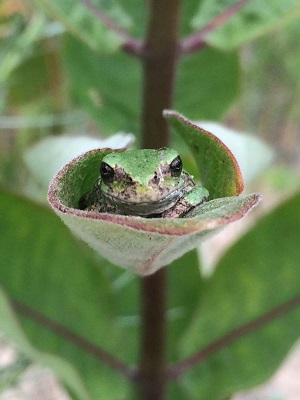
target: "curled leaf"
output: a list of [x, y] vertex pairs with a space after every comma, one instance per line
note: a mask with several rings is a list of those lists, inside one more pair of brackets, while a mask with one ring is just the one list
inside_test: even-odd
[[274, 153], [270, 147], [259, 138], [253, 135], [242, 132], [236, 131], [215, 122], [204, 121], [200, 121], [195, 124], [208, 131], [214, 132], [215, 137], [216, 136], [228, 147], [235, 157], [240, 167], [245, 184], [246, 185], [253, 180], [266, 168], [270, 165], [274, 158]]
[[260, 201], [261, 196], [257, 193], [236, 197], [225, 197], [216, 199], [203, 204], [195, 208], [188, 218], [146, 218], [88, 211], [78, 209], [78, 202], [80, 198], [86, 191], [90, 190], [98, 176], [99, 166], [103, 157], [114, 150], [108, 149], [98, 149], [89, 151], [74, 159], [60, 170], [51, 183], [48, 194], [50, 205], [75, 235], [86, 242], [99, 253], [115, 264], [133, 271], [142, 276], [154, 273], [158, 269], [168, 264], [188, 251], [194, 248], [204, 239], [227, 224], [240, 218]]
[[239, 166], [234, 156], [227, 146], [213, 134], [201, 128], [197, 125], [188, 120], [183, 116], [174, 111], [168, 110], [164, 110], [164, 116], [171, 125], [186, 142], [194, 156], [199, 169], [203, 186], [207, 188], [210, 194], [210, 199], [220, 198], [226, 196], [233, 196], [238, 195], [242, 192], [244, 185], [242, 174]]

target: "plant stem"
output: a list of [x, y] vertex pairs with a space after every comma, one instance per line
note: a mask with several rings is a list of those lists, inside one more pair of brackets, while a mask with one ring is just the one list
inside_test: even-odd
[[141, 283], [142, 305], [141, 315], [142, 317], [142, 327], [140, 365], [138, 379], [140, 399], [145, 400], [162, 400], [165, 398], [166, 384], [166, 376], [165, 372], [166, 368], [165, 351], [166, 321], [166, 280], [167, 276], [165, 267], [153, 275], [143, 279]]
[[[162, 115], [163, 109], [170, 108], [172, 104], [173, 92], [178, 51], [178, 30], [180, 10], [180, 0], [149, 0], [149, 18], [147, 34], [143, 51], [143, 66], [144, 76], [142, 118], [142, 148], [156, 148], [167, 146], [169, 142], [169, 132], [167, 124]], [[154, 274], [141, 280], [141, 300], [142, 304], [141, 313], [142, 326], [141, 335], [140, 361], [138, 379], [140, 399], [145, 400], [164, 400], [166, 391], [166, 357], [165, 353], [166, 331], [166, 286], [167, 280], [166, 269], [161, 269]]]
[[169, 141], [168, 127], [166, 122], [162, 115], [162, 109], [171, 108], [175, 78], [176, 66], [179, 50], [178, 31], [180, 8], [180, 0], [149, 0], [149, 19], [147, 35], [143, 51], [143, 69], [144, 73], [143, 82], [142, 137], [142, 148], [157, 148], [168, 145]]

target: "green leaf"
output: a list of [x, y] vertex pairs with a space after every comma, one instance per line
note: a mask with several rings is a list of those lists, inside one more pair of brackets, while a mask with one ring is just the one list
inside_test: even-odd
[[[61, 22], [68, 32], [72, 34], [94, 51], [109, 52], [115, 51], [120, 47], [123, 42], [123, 40], [120, 35], [109, 29], [105, 25], [96, 15], [96, 13], [91, 10], [82, 3], [75, 0], [68, 0], [64, 1], [56, 0], [35, 0], [35, 2], [41, 5], [57, 20]], [[105, 7], [105, 1], [100, 0], [98, 6], [94, 3], [99, 10], [119, 16], [121, 15], [122, 21], [128, 17], [123, 16], [121, 9], [116, 12], [117, 3], [114, 1], [109, 3], [109, 7]]]
[[[259, 221], [257, 225], [235, 244], [222, 258], [217, 266], [215, 273], [208, 281], [197, 312], [181, 342], [181, 356], [188, 356], [204, 348], [214, 341], [250, 322], [251, 328], [247, 334], [241, 330], [233, 341], [216, 346], [216, 351], [202, 359], [201, 363], [182, 378], [182, 382], [195, 399], [212, 400], [230, 396], [234, 392], [260, 383], [269, 378], [279, 365], [292, 345], [299, 338], [300, 324], [300, 271], [299, 267], [300, 251], [299, 245], [300, 229], [300, 192]], [[286, 304], [286, 308], [272, 319], [272, 310]], [[260, 325], [254, 322], [263, 315], [267, 315]]]
[[[9, 78], [15, 69], [17, 68], [32, 55], [32, 51], [37, 42], [41, 39], [43, 30], [44, 30], [46, 22], [44, 15], [37, 13], [32, 16], [32, 18], [26, 24], [19, 19], [12, 20], [8, 29], [11, 34], [0, 41], [0, 56], [1, 60], [0, 67], [0, 84], [5, 83]], [[24, 25], [25, 25], [24, 30], [19, 27]], [[34, 81], [33, 86], [37, 85]]]
[[[0, 214], [0, 225], [1, 237], [0, 246], [1, 284], [11, 299], [42, 315], [73, 333], [81, 336], [93, 344], [124, 359], [128, 356], [127, 343], [128, 339], [124, 338], [114, 317], [114, 302], [112, 288], [108, 278], [103, 260], [94, 257], [89, 250], [82, 246], [72, 237], [68, 230], [50, 210], [2, 191], [0, 198], [0, 209], [5, 211]], [[52, 330], [50, 323], [40, 321], [26, 312], [22, 319], [22, 325], [31, 342], [40, 351], [56, 354], [65, 359], [78, 370], [90, 394], [90, 398], [109, 400], [117, 398], [125, 399], [129, 384], [122, 375], [107, 367], [105, 363], [81, 347], [77, 342], [65, 337], [62, 329]], [[59, 371], [56, 366], [56, 373], [63, 380], [64, 368]], [[22, 308], [18, 307], [22, 315]]]
[[0, 322], [0, 328], [2, 333], [13, 342], [20, 352], [25, 355], [30, 359], [52, 370], [73, 394], [77, 399], [86, 400], [90, 399], [81, 379], [77, 372], [69, 363], [59, 357], [37, 351], [27, 339], [20, 326], [9, 304], [9, 303], [2, 290], [0, 288], [0, 313], [1, 317]]
[[[103, 157], [112, 150], [106, 149], [98, 149], [86, 153], [73, 160], [58, 172], [51, 183], [48, 194], [49, 201], [53, 209], [76, 236], [88, 243], [94, 249], [114, 264], [127, 268], [143, 276], [152, 273], [176, 259], [195, 247], [207, 236], [218, 230], [227, 224], [240, 218], [260, 201], [261, 196], [257, 194], [237, 197], [226, 197], [210, 201], [194, 208], [187, 218], [146, 218], [81, 210], [78, 209], [78, 202], [83, 194], [91, 189], [99, 174], [99, 166]], [[216, 172], [210, 169], [210, 173], [214, 174]]]
[[[269, 166], [274, 157], [274, 153], [270, 147], [259, 138], [257, 136], [236, 131], [233, 130], [214, 122], [199, 121], [195, 123], [203, 129], [214, 133], [229, 149], [235, 157], [241, 170], [244, 181], [246, 185], [259, 175], [261, 172]], [[252, 157], [254, 153], [256, 157]]]
[[224, 143], [215, 136], [209, 132], [192, 123], [181, 115], [173, 111], [166, 111], [163, 112], [165, 117], [176, 131], [186, 142], [195, 158], [196, 163], [199, 169], [202, 183], [208, 190], [210, 195], [210, 199], [214, 199], [229, 196], [234, 196], [240, 194], [243, 189], [243, 180], [239, 166], [234, 156]]
[[[207, 42], [216, 47], [227, 50], [235, 49], [252, 40], [266, 34], [270, 33], [276, 29], [280, 28], [283, 24], [288, 22], [300, 15], [300, 6], [298, 0], [288, 0], [286, 1], [270, 0], [263, 2], [259, 0], [252, 0], [246, 5], [236, 14], [229, 19], [226, 23], [207, 36]], [[236, 4], [236, 0], [205, 0], [202, 1], [198, 12], [194, 18], [192, 24], [195, 29], [201, 29], [215, 17], [222, 13], [229, 7]]]
[[178, 76], [175, 93], [175, 108], [188, 116], [188, 118], [197, 120], [201, 119], [214, 120], [219, 120], [228, 109], [238, 94], [239, 90], [239, 71], [240, 71], [238, 54], [233, 52], [227, 53], [211, 48], [206, 48], [194, 54], [183, 57], [180, 61], [178, 71]]
[[110, 55], [100, 55], [92, 51], [86, 46], [74, 38], [68, 36], [65, 41], [63, 55], [65, 65], [70, 85], [70, 90], [75, 103], [89, 112], [98, 124], [103, 135], [112, 134], [119, 131], [139, 132], [139, 127], [140, 92], [141, 82], [140, 76], [142, 70], [137, 60], [133, 59], [122, 53], [118, 53]]

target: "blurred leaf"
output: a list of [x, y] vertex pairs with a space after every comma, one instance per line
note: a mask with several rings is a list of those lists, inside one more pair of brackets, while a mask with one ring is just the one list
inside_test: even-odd
[[237, 53], [227, 53], [211, 48], [206, 48], [192, 55], [185, 56], [180, 60], [175, 93], [175, 104], [174, 108], [185, 114], [191, 119], [200, 120], [198, 119], [218, 120], [228, 109], [238, 94], [239, 90], [239, 61]]
[[240, 194], [243, 189], [243, 178], [238, 164], [230, 150], [215, 136], [209, 132], [202, 129], [174, 111], [164, 110], [164, 116], [176, 131], [185, 141], [193, 154], [201, 176], [202, 185], [208, 189], [210, 195], [210, 199], [214, 199], [229, 196], [234, 196]]
[[[168, 310], [169, 322], [167, 342], [170, 358], [173, 362], [177, 357], [178, 342], [189, 323], [193, 314], [197, 308], [202, 295], [205, 281], [202, 278], [200, 272], [200, 262], [197, 251], [195, 250], [186, 254], [178, 260], [174, 261], [168, 268], [170, 268], [168, 278]], [[187, 397], [181, 397], [185, 399]]]
[[[0, 209], [5, 211], [0, 216], [1, 241], [0, 246], [1, 284], [12, 299], [41, 314], [94, 344], [121, 357], [131, 357], [125, 338], [117, 327], [113, 310], [114, 301], [111, 286], [104, 268], [100, 268], [104, 261], [93, 257], [89, 250], [79, 244], [70, 234], [68, 230], [50, 210], [1, 191], [0, 202]], [[58, 333], [51, 330], [47, 324], [43, 325], [35, 319], [23, 317], [22, 324], [30, 340], [39, 350], [56, 354], [68, 360], [80, 373], [93, 399], [125, 399], [128, 386], [123, 377], [109, 368], [101, 361]], [[67, 372], [62, 366], [59, 372], [56, 364], [56, 372], [62, 379]], [[4, 324], [4, 317], [2, 317], [3, 329], [10, 329], [9, 325]]]
[[[195, 310], [202, 292], [202, 282], [199, 267], [198, 255], [196, 251], [190, 251], [184, 255], [178, 260], [174, 261], [168, 268], [170, 268], [168, 276], [168, 303], [167, 310], [168, 327], [167, 331], [168, 359], [173, 361], [177, 350], [178, 340], [185, 330], [192, 314]], [[138, 347], [140, 328], [140, 280], [136, 274], [108, 265], [106, 268], [109, 272], [110, 278], [112, 282], [114, 300], [115, 304], [115, 312], [118, 317], [118, 328], [125, 337], [130, 339], [131, 346], [127, 351], [137, 356]], [[128, 347], [130, 342], [126, 339]], [[186, 295], [188, 289], [189, 296]]]
[[20, 63], [16, 68], [10, 78], [7, 82], [7, 86], [9, 91], [9, 99], [10, 103], [16, 105], [16, 103], [24, 104], [37, 98], [45, 95], [50, 88], [49, 73], [47, 66], [47, 62], [45, 58], [45, 54], [35, 52], [34, 55]]
[[141, 85], [140, 78], [140, 66], [137, 60], [121, 53], [117, 53], [109, 56], [100, 55], [95, 53], [78, 41], [71, 37], [66, 37], [65, 46], [63, 55], [70, 85], [70, 90], [76, 104], [83, 108], [90, 113], [98, 124], [103, 134], [113, 134], [118, 131], [128, 131], [136, 133], [139, 129], [140, 89]]
[[1, 314], [0, 324], [1, 332], [5, 334], [5, 336], [11, 340], [21, 353], [25, 355], [30, 359], [41, 364], [46, 367], [50, 368], [58, 377], [65, 386], [72, 392], [76, 399], [86, 400], [90, 399], [80, 377], [70, 364], [58, 357], [37, 351], [28, 341], [16, 319], [14, 314], [2, 290], [0, 290], [0, 316]]
[[[111, 52], [117, 50], [123, 41], [120, 35], [109, 29], [105, 26], [101, 20], [97, 17], [95, 12], [86, 7], [83, 2], [75, 0], [67, 0], [63, 1], [57, 0], [35, 0], [37, 3], [42, 5], [54, 18], [62, 23], [68, 32], [72, 34], [94, 51]], [[109, 3], [103, 0], [100, 0], [96, 3], [90, 2], [99, 7], [99, 10], [112, 14], [126, 24], [128, 23], [128, 18], [121, 9], [116, 1], [110, 1]]]
[[195, 399], [212, 400], [230, 396], [234, 392], [260, 383], [267, 379], [278, 367], [289, 349], [299, 336], [300, 328], [299, 306], [295, 309], [300, 293], [300, 271], [299, 267], [300, 251], [299, 245], [300, 229], [300, 192], [298, 194], [261, 219], [259, 223], [232, 247], [221, 259], [214, 274], [208, 281], [197, 312], [185, 334], [180, 347], [182, 356], [187, 356], [202, 349], [233, 330], [258, 318], [279, 306], [294, 300], [294, 306], [273, 320], [267, 321], [247, 334], [238, 335], [234, 342], [223, 346], [195, 367], [182, 378], [182, 382]]
[[256, 136], [235, 131], [219, 124], [212, 122], [201, 121], [195, 123], [200, 127], [211, 132], [221, 140], [229, 149], [235, 157], [240, 167], [245, 184], [249, 183], [256, 177], [270, 164], [274, 157], [274, 153], [269, 146]]
[[32, 54], [33, 46], [40, 39], [46, 23], [46, 18], [41, 14], [35, 13], [29, 21], [23, 21], [20, 16], [15, 18], [10, 22], [11, 30], [10, 34], [0, 41], [0, 57], [1, 61], [0, 66], [0, 84], [3, 84], [10, 76], [13, 71], [25, 60]]
[[[228, 50], [237, 48], [249, 41], [261, 36], [272, 32], [291, 20], [300, 16], [300, 6], [298, 0], [288, 0], [286, 1], [270, 0], [263, 2], [259, 0], [251, 0], [248, 4], [243, 7], [238, 13], [230, 18], [227, 23], [208, 35], [207, 40], [211, 45]], [[198, 12], [194, 18], [192, 24], [195, 29], [201, 29], [210, 21], [215, 17], [223, 12], [229, 7], [235, 4], [236, 0], [205, 0], [201, 2]]]

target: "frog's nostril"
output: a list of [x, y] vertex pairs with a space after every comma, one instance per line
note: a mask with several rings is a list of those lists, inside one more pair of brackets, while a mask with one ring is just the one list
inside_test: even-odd
[[160, 179], [157, 174], [156, 172], [153, 178], [153, 183], [158, 184], [160, 180]]

